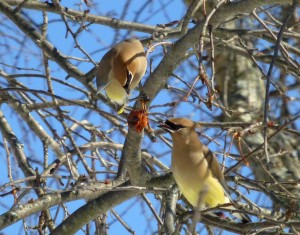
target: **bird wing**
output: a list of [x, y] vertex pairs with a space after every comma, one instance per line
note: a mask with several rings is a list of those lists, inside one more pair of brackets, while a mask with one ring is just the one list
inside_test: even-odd
[[[127, 73], [126, 56], [124, 55], [126, 52], [125, 50], [121, 50], [119, 49], [116, 53], [112, 62], [112, 67], [114, 78], [120, 83], [122, 87], [126, 85], [127, 79]], [[131, 70], [130, 72], [132, 72]]]
[[[224, 188], [224, 192], [228, 201], [226, 202], [230, 202], [234, 205], [236, 204], [231, 200], [231, 198], [229, 194], [229, 189], [227, 185], [219, 163], [217, 158], [216, 157], [207, 147], [203, 145], [203, 153], [206, 160], [211, 171], [213, 176], [218, 179], [218, 180], [223, 187]], [[233, 213], [233, 216], [237, 218], [243, 222], [244, 223], [250, 222], [251, 221], [250, 217], [246, 214], [238, 213]], [[229, 209], [236, 209], [236, 206], [230, 206], [232, 207], [226, 207]]]
[[112, 62], [117, 53], [117, 49], [113, 48], [107, 52], [103, 57], [98, 65], [97, 76], [97, 81], [96, 79], [98, 90], [98, 91], [104, 89], [109, 83], [111, 78], [112, 68]]
[[227, 184], [226, 184], [224, 176], [220, 166], [219, 162], [217, 158], [207, 146], [203, 145], [203, 154], [208, 164], [208, 166], [212, 173], [213, 177], [217, 178], [220, 183], [223, 187], [226, 192], [230, 192], [229, 191]]

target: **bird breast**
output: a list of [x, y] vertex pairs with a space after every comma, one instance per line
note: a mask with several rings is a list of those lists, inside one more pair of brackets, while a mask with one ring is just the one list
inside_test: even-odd
[[119, 82], [116, 80], [114, 79], [110, 81], [110, 82], [105, 88], [106, 93], [108, 97], [116, 102], [120, 105], [124, 105], [126, 101], [127, 97], [127, 93], [126, 92]]
[[[218, 205], [224, 203], [225, 197], [223, 188], [217, 179], [213, 177], [206, 161], [202, 153], [196, 152], [192, 152], [187, 149], [182, 148], [182, 151], [178, 151], [175, 147], [173, 150], [172, 163], [172, 167], [174, 178], [182, 193], [192, 206], [196, 207], [200, 206], [201, 207], [206, 204], [213, 207]], [[199, 205], [199, 197], [201, 201]]]

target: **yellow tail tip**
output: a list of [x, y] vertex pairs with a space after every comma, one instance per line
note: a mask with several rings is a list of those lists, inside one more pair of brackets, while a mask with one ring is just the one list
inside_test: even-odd
[[119, 115], [122, 114], [125, 108], [125, 106], [122, 106], [117, 112]]

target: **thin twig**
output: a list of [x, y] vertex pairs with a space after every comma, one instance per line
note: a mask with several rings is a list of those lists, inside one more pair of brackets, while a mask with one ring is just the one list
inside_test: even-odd
[[[267, 135], [268, 123], [267, 125], [268, 120], [269, 100], [269, 93], [273, 68], [278, 55], [278, 52], [280, 47], [280, 43], [282, 39], [284, 30], [287, 24], [291, 18], [292, 14], [287, 14], [286, 18], [283, 23], [277, 36], [277, 40], [275, 45], [274, 54], [271, 62], [269, 68], [266, 79], [267, 79], [266, 86], [265, 98], [264, 109], [264, 114], [263, 121], [264, 127], [263, 131], [264, 143], [264, 150], [267, 158], [267, 162], [269, 162], [270, 161], [268, 153], [268, 140]], [[296, 8], [297, 4], [297, 0], [294, 0], [290, 12], [294, 12]]]

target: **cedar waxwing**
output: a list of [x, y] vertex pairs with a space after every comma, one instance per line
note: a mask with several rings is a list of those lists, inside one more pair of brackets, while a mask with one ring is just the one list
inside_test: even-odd
[[127, 102], [130, 91], [136, 87], [145, 73], [147, 66], [147, 61], [145, 53], [143, 46], [139, 40], [133, 39], [128, 39], [112, 47], [103, 57], [99, 63], [97, 72], [96, 79], [98, 90], [105, 89], [107, 95], [110, 99], [114, 101], [120, 106], [118, 112], [119, 114], [122, 113], [125, 106]]
[[[174, 178], [182, 193], [189, 203], [195, 208], [200, 208], [206, 205], [214, 207], [220, 204], [230, 203], [230, 199], [227, 196], [228, 189], [218, 161], [215, 155], [209, 150], [207, 146], [203, 145], [198, 138], [198, 135], [195, 129], [197, 127], [197, 123], [184, 118], [173, 118], [163, 122], [160, 127], [170, 133], [173, 141], [172, 156], [172, 161], [171, 165]], [[236, 217], [244, 222], [248, 222], [249, 218], [242, 214], [235, 215]]]

